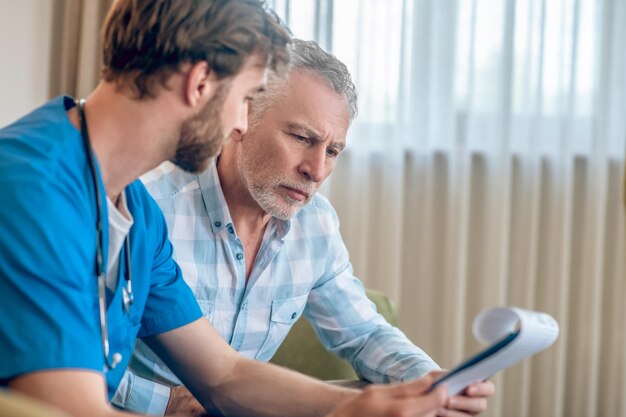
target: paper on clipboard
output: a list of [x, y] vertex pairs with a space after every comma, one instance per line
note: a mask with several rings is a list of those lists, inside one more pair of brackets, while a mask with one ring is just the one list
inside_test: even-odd
[[433, 388], [441, 384], [446, 385], [449, 395], [455, 395], [459, 393], [472, 383], [485, 380], [499, 371], [507, 368], [551, 346], [559, 336], [559, 326], [555, 319], [548, 314], [514, 307], [498, 307], [483, 311], [473, 320], [473, 331], [475, 338], [482, 342], [492, 344], [488, 348], [464, 362], [434, 382]]

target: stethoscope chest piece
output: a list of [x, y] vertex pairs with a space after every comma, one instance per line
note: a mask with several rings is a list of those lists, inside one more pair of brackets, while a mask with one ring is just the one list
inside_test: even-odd
[[127, 282], [128, 285], [122, 288], [122, 292], [123, 306], [126, 313], [126, 314], [130, 314], [130, 309], [134, 301], [134, 295], [132, 292], [132, 288], [128, 288], [131, 282]]

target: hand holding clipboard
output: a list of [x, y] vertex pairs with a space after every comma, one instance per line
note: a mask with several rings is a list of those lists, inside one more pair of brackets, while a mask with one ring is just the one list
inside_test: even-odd
[[451, 396], [459, 393], [472, 383], [485, 380], [499, 371], [507, 368], [551, 346], [558, 339], [559, 329], [558, 324], [554, 318], [545, 313], [521, 309], [516, 307], [498, 307], [482, 311], [473, 321], [473, 335], [481, 342], [491, 344], [488, 348], [460, 364], [434, 382], [432, 388], [445, 384]]

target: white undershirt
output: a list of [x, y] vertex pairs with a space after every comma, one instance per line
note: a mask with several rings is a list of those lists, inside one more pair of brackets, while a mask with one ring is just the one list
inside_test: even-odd
[[125, 239], [129, 232], [133, 224], [133, 218], [127, 206], [125, 192], [122, 191], [119, 201], [119, 209], [107, 195], [108, 220], [109, 228], [108, 253], [108, 259], [106, 273], [106, 285], [108, 289], [114, 292], [116, 288], [119, 268], [120, 252], [124, 243]]

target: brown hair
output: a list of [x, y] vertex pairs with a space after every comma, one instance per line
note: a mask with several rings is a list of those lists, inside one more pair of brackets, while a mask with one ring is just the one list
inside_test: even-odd
[[239, 72], [247, 58], [256, 52], [266, 59], [270, 68], [282, 72], [289, 59], [287, 47], [291, 39], [285, 28], [281, 26], [275, 14], [269, 10], [261, 0], [116, 0], [108, 14], [103, 27], [103, 78], [107, 81], [114, 81], [121, 85], [130, 80], [129, 86], [136, 91], [138, 98], [154, 97], [157, 85], [164, 86], [169, 77], [180, 68], [180, 64], [206, 61], [219, 79], [234, 75]]

